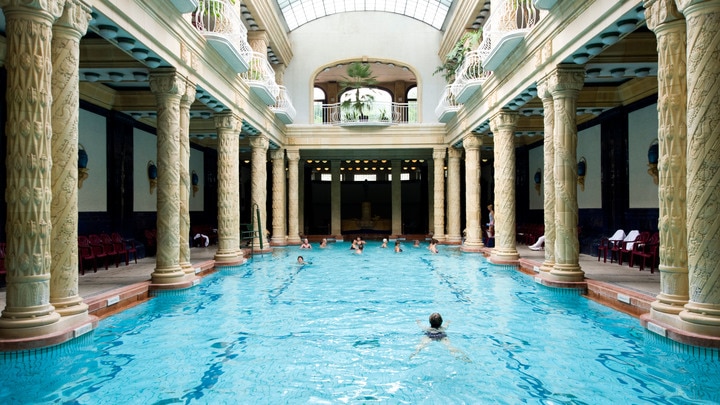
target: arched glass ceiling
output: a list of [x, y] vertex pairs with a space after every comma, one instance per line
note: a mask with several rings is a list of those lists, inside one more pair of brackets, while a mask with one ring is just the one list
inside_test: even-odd
[[276, 0], [290, 30], [294, 29], [310, 21], [336, 13], [356, 11], [382, 11], [400, 14], [422, 21], [440, 30], [442, 26], [453, 0]]

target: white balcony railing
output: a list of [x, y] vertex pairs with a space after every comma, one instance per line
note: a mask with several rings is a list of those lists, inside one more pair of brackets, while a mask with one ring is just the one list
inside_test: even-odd
[[269, 106], [275, 105], [280, 89], [275, 80], [275, 73], [272, 67], [264, 55], [258, 52], [252, 52], [249, 69], [240, 75], [250, 87], [253, 92], [257, 95]]
[[359, 116], [354, 110], [343, 109], [340, 103], [330, 104], [316, 104], [314, 112], [314, 124], [350, 126], [384, 126], [396, 124], [417, 123], [417, 102], [403, 103], [374, 101], [367, 109], [363, 111], [363, 116]]
[[292, 103], [286, 88], [285, 86], [279, 85], [279, 93], [274, 106], [269, 107], [275, 114], [278, 118], [286, 124], [291, 124], [294, 120], [296, 113], [296, 111]]
[[247, 30], [235, 8], [228, 0], [200, 0], [197, 9], [193, 12], [192, 21], [197, 30], [205, 37], [207, 41], [228, 63], [238, 74], [248, 70], [252, 49], [247, 41]]
[[496, 70], [524, 38], [527, 33], [539, 22], [540, 13], [531, 0], [493, 0], [490, 14], [483, 30], [483, 42], [480, 46], [483, 68], [490, 71]]
[[457, 103], [465, 103], [481, 86], [490, 75], [492, 73], [482, 68], [482, 62], [479, 49], [467, 53], [462, 65], [457, 70], [455, 76], [455, 80], [451, 87], [451, 91]]
[[449, 121], [458, 111], [462, 106], [461, 104], [457, 103], [451, 91], [453, 85], [447, 85], [445, 89], [438, 105], [435, 110], [436, 115], [438, 118], [439, 122], [445, 123]]

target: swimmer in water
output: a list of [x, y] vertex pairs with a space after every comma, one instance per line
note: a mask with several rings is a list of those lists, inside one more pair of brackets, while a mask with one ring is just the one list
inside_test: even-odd
[[449, 321], [443, 327], [443, 320], [441, 315], [437, 312], [430, 315], [429, 319], [430, 327], [426, 327], [419, 319], [415, 322], [423, 329], [424, 335], [415, 352], [410, 357], [411, 359], [430, 343], [436, 341], [443, 343], [450, 352], [457, 358], [466, 362], [470, 362], [470, 360], [466, 354], [452, 345], [448, 337], [446, 332]]

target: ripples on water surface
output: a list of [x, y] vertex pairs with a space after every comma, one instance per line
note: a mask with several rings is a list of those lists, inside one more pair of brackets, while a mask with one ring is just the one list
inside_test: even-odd
[[[189, 291], [165, 293], [144, 304], [104, 320], [94, 333], [53, 352], [0, 362], [0, 403], [157, 404], [309, 403], [313, 404], [372, 403], [422, 404], [478, 403], [611, 404], [682, 404], [719, 402], [720, 370], [717, 361], [690, 358], [646, 343], [647, 336], [638, 321], [581, 297], [534, 284], [532, 278], [510, 269], [488, 265], [479, 255], [465, 254], [444, 246], [438, 256], [408, 244], [400, 255], [371, 242], [363, 255], [351, 255], [348, 243], [337, 243], [324, 250], [281, 249], [247, 264], [218, 272]], [[410, 359], [423, 335], [415, 319], [427, 324], [428, 314], [437, 311], [449, 322], [448, 335], [453, 346], [465, 353], [469, 363], [450, 353], [443, 344], [434, 342]], [[299, 253], [312, 265], [295, 265]]]

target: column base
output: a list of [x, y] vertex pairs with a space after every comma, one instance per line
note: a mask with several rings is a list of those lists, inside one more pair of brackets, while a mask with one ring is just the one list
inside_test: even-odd
[[71, 297], [67, 297], [60, 299], [52, 300], [51, 296], [51, 305], [55, 306], [55, 311], [59, 314], [64, 318], [76, 315], [84, 314], [87, 315], [88, 311], [88, 305], [84, 303], [81, 297], [77, 295]]
[[720, 337], [717, 333], [719, 329], [709, 330], [717, 334], [709, 333], [706, 329], [705, 331], [698, 330], [697, 325], [693, 325], [683, 321], [680, 317], [667, 314], [659, 314], [652, 311], [648, 314], [644, 314], [640, 316], [641, 325], [648, 330], [661, 336], [683, 344], [698, 347], [704, 347], [718, 349], [720, 348]]
[[460, 250], [464, 252], [473, 253], [479, 253], [484, 251], [484, 246], [481, 240], [472, 241], [466, 240], [464, 244], [462, 246]]
[[299, 236], [288, 236], [287, 239], [287, 244], [290, 245], [298, 245], [302, 244], [302, 241]]
[[651, 303], [651, 307], [655, 312], [669, 314], [673, 315], [677, 315], [685, 309], [684, 306], [688, 301], [688, 297], [684, 297], [678, 296], [668, 295], [661, 292], [656, 298], [656, 301]]
[[556, 263], [550, 271], [548, 275], [548, 279], [555, 281], [562, 282], [578, 282], [584, 280], [584, 273], [581, 269], [579, 265], [575, 264], [558, 264]]
[[500, 248], [496, 247], [492, 251], [491, 255], [489, 260], [493, 263], [498, 264], [502, 264], [517, 263], [519, 260], [519, 254], [516, 249]]
[[445, 244], [458, 244], [458, 245], [462, 243], [462, 236], [460, 235], [446, 235], [445, 240]]
[[179, 266], [163, 269], [156, 268], [154, 272], [151, 274], [152, 284], [172, 284], [181, 283], [186, 280], [186, 276], [184, 271]]
[[[49, 334], [56, 331], [57, 325], [61, 318], [60, 314], [54, 311], [42, 316], [28, 317], [24, 312], [18, 312], [14, 313], [6, 308], [0, 318], [0, 337], [5, 338], [22, 338], [39, 336]], [[22, 318], [17, 316], [22, 314]]]
[[194, 276], [195, 274], [195, 269], [191, 263], [187, 262], [183, 263], [180, 263], [180, 267], [187, 277], [188, 276]]
[[716, 337], [720, 337], [720, 307], [715, 305], [692, 303], [685, 304], [685, 310], [681, 311], [678, 316], [683, 322], [682, 329], [686, 331]]
[[555, 264], [553, 261], [544, 261], [540, 267], [540, 271], [543, 272], [550, 272], [553, 268]]
[[8, 336], [5, 330], [0, 330], [0, 351], [20, 351], [37, 349], [57, 345], [78, 337], [96, 328], [98, 323], [98, 318], [84, 313], [84, 314], [60, 318], [60, 321], [44, 327], [36, 328], [28, 328], [13, 330], [14, 336]]
[[273, 246], [286, 246], [288, 243], [287, 237], [283, 236], [284, 237], [272, 237], [270, 241], [270, 244]]
[[218, 250], [213, 258], [217, 262], [234, 262], [238, 260], [238, 257], [242, 257], [242, 251], [222, 251]]

